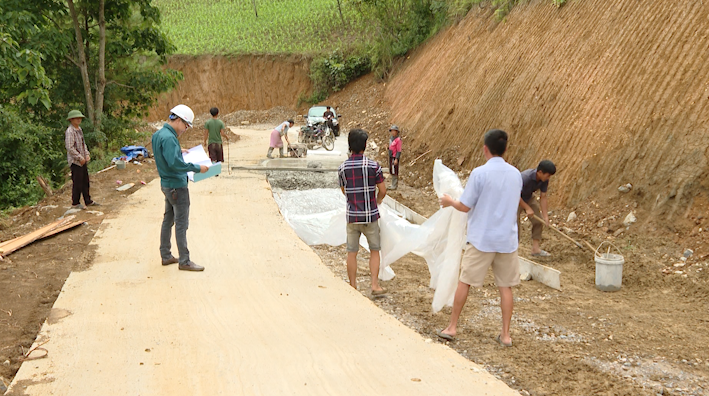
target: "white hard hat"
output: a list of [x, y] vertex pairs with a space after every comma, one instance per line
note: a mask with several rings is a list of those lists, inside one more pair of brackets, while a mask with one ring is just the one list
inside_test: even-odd
[[194, 113], [191, 108], [185, 105], [181, 104], [171, 109], [171, 113], [174, 114], [180, 118], [185, 121], [191, 126], [192, 126], [194, 119]]

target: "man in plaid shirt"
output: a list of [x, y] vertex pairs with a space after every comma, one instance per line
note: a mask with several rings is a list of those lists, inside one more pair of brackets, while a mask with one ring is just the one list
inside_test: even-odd
[[354, 129], [349, 132], [348, 138], [349, 148], [352, 154], [339, 168], [338, 172], [340, 186], [347, 199], [347, 265], [348, 276], [352, 287], [356, 289], [357, 256], [359, 248], [359, 240], [362, 233], [366, 236], [371, 253], [369, 262], [370, 266], [372, 295], [381, 295], [387, 293], [379, 284], [378, 278], [380, 263], [380, 231], [378, 222], [379, 216], [378, 206], [387, 194], [382, 169], [378, 163], [364, 156], [368, 135], [364, 130]]
[[67, 152], [67, 160], [71, 170], [72, 180], [72, 208], [81, 209], [85, 207], [79, 203], [82, 195], [86, 206], [94, 206], [99, 204], [91, 199], [89, 190], [90, 188], [88, 169], [87, 165], [91, 158], [87, 147], [84, 140], [83, 132], [80, 126], [84, 116], [79, 110], [73, 110], [69, 112], [67, 119], [70, 123], [65, 133], [65, 145]]

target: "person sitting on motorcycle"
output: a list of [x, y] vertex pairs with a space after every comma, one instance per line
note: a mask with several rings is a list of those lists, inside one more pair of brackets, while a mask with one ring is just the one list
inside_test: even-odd
[[334, 123], [333, 125], [334, 114], [331, 110], [331, 106], [326, 106], [326, 110], [323, 114], [323, 118], [324, 118], [328, 126], [331, 130], [334, 130]]

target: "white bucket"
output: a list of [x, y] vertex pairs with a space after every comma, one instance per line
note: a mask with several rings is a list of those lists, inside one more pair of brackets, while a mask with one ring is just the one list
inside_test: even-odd
[[[616, 254], [610, 252], [610, 247], [613, 247], [620, 253], [620, 250], [614, 245], [609, 242], [603, 242], [595, 252], [594, 256], [596, 265], [596, 288], [602, 291], [617, 291], [621, 289], [622, 281], [622, 274], [624, 261], [624, 257], [620, 254]], [[606, 253], [599, 253], [600, 248], [606, 243], [610, 245]]]

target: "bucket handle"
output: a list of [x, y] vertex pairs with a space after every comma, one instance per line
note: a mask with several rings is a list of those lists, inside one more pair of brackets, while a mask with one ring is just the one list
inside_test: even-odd
[[604, 258], [598, 253], [598, 252], [603, 245], [606, 244], [610, 245], [608, 249], [609, 250], [608, 252], [610, 253], [610, 248], [613, 247], [622, 257], [622, 253], [618, 247], [609, 241], [605, 241], [601, 243], [595, 251], [594, 253], [594, 257]]

